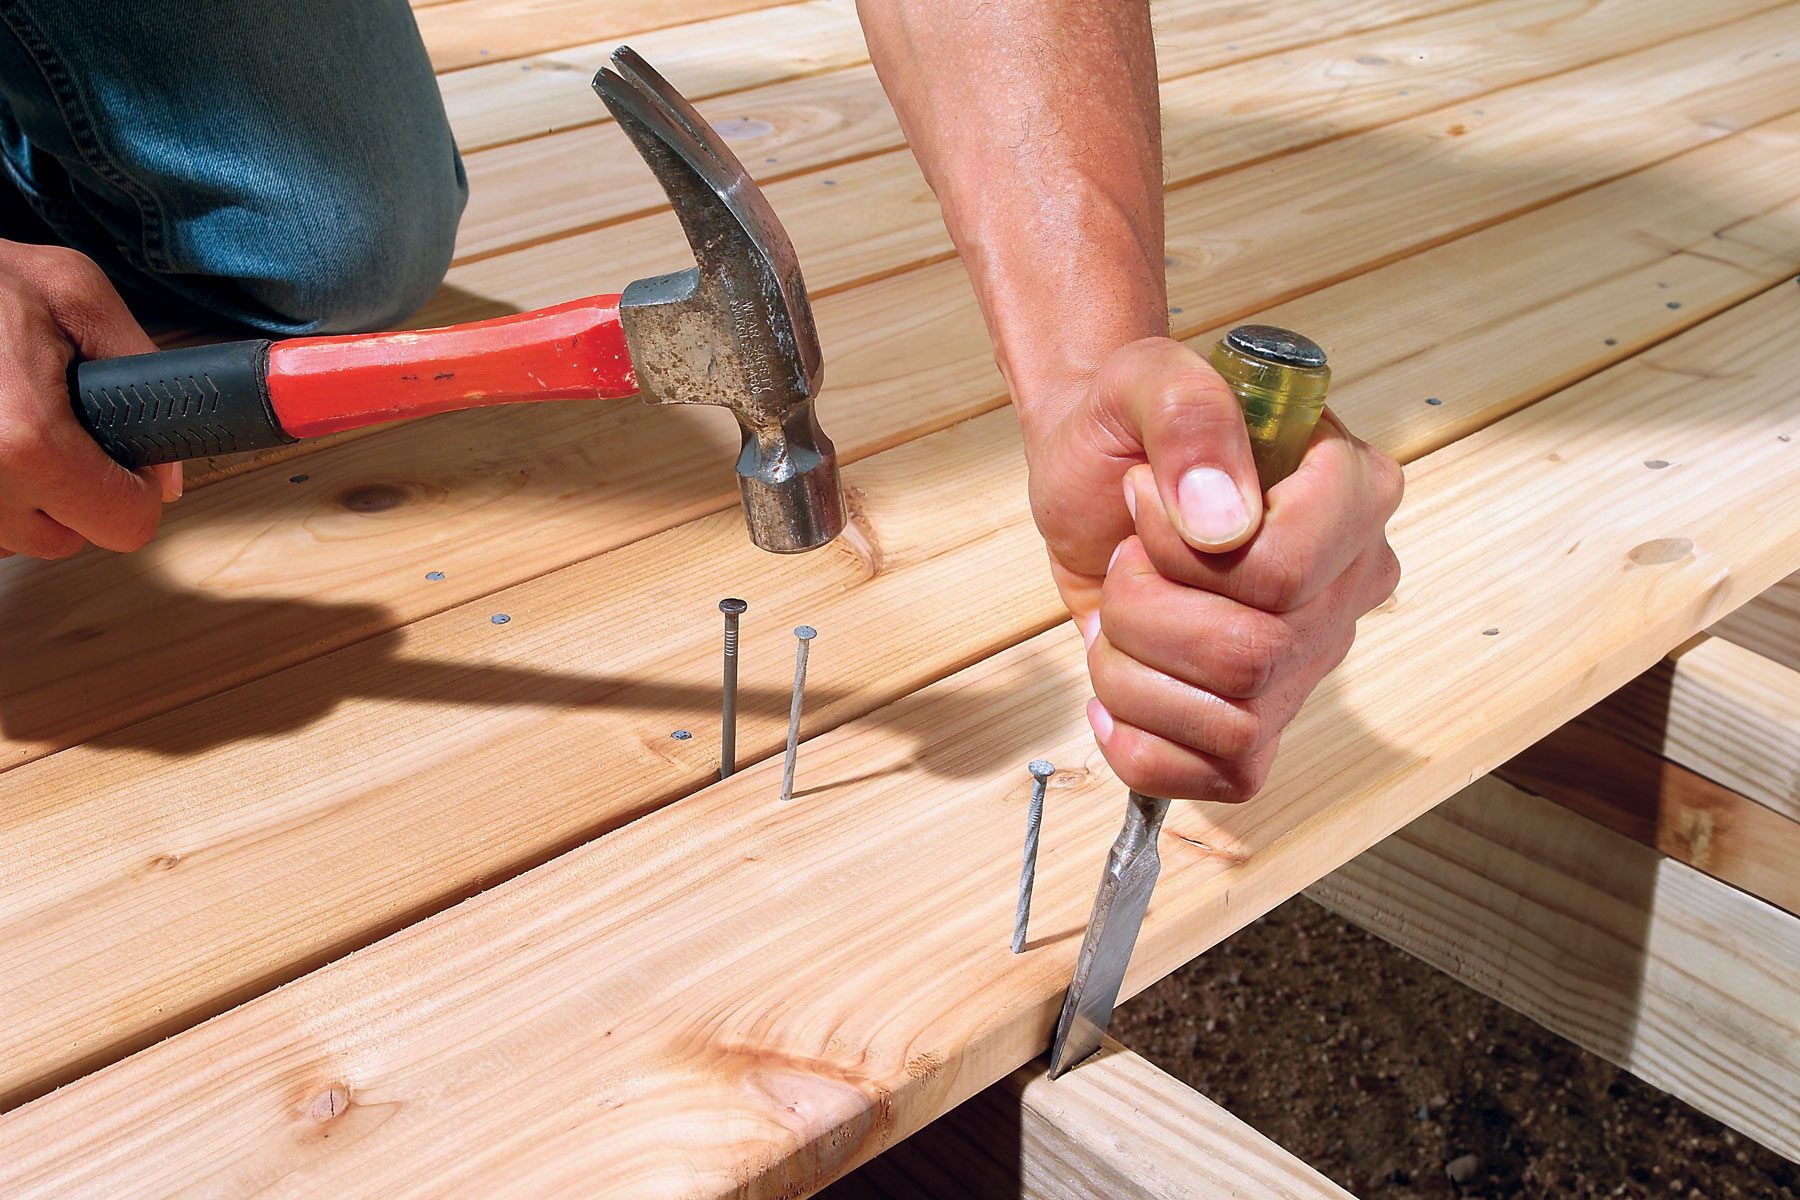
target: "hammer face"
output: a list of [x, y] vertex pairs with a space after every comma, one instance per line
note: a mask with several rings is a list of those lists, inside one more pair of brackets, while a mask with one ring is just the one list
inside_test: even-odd
[[757, 546], [779, 554], [810, 550], [831, 541], [843, 529], [844, 517], [835, 448], [817, 423], [810, 380], [799, 368], [792, 331], [762, 304], [731, 295], [736, 279], [717, 279], [699, 268], [631, 283], [621, 298], [620, 313], [643, 398], [651, 404], [714, 404], [732, 411], [741, 426], [742, 444], [737, 469], [749, 533]]

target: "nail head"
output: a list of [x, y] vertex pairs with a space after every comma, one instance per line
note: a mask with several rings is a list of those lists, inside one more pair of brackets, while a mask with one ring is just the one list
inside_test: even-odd
[[1028, 771], [1035, 778], [1043, 779], [1052, 776], [1055, 772], [1055, 768], [1050, 761], [1042, 759], [1034, 759], [1028, 765]]
[[802, 641], [808, 641], [816, 637], [817, 633], [816, 629], [808, 625], [803, 625], [795, 628], [795, 636]]
[[691, 732], [685, 729], [677, 729], [672, 732], [670, 736], [675, 740], [682, 741], [689, 740], [692, 736]]
[[445, 573], [437, 570], [426, 572], [425, 577], [428, 581], [441, 581], [446, 578]]
[[491, 615], [490, 620], [493, 625], [502, 625], [510, 622], [511, 618], [509, 614], [501, 613]]
[[719, 608], [722, 613], [737, 615], [744, 613], [747, 609], [747, 602], [738, 598], [726, 598], [719, 601]]

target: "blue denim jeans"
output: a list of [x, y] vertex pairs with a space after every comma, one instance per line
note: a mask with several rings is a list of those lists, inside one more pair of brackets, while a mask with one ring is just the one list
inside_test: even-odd
[[367, 329], [393, 324], [420, 306], [444, 277], [467, 186], [433, 73], [406, 0], [0, 0], [0, 190], [16, 218], [0, 234], [15, 238], [33, 213], [55, 239], [94, 257], [122, 289], [184, 316], [204, 315], [279, 334]]

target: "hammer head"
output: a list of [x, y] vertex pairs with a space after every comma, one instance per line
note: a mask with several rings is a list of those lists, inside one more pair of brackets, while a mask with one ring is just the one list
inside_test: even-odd
[[811, 549], [831, 541], [844, 527], [844, 513], [835, 448], [816, 422], [815, 403], [822, 373], [821, 355], [810, 306], [793, 246], [769, 204], [742, 164], [688, 102], [634, 52], [621, 46], [594, 79], [594, 88], [650, 166], [672, 203], [695, 256], [695, 268], [631, 283], [622, 293], [620, 315], [643, 397], [648, 403], [710, 403], [731, 409], [742, 427], [742, 446], [737, 468], [751, 538], [761, 548], [783, 554]]

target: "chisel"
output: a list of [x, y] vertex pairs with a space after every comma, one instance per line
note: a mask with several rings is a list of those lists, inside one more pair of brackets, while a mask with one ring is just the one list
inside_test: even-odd
[[[1052, 1045], [1049, 1073], [1053, 1079], [1096, 1052], [1107, 1030], [1160, 868], [1156, 839], [1171, 801], [1130, 790], [1125, 822], [1109, 854]], [[1296, 470], [1323, 409], [1330, 376], [1324, 352], [1314, 341], [1291, 331], [1266, 325], [1244, 325], [1232, 330], [1211, 350], [1210, 361], [1231, 387], [1242, 408], [1262, 489], [1268, 489]]]

